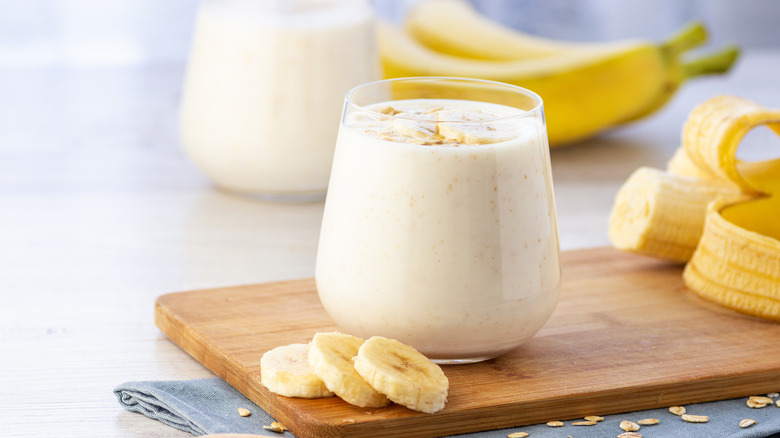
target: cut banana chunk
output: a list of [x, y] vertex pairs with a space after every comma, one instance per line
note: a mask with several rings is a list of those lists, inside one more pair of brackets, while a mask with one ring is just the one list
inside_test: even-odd
[[444, 408], [447, 398], [449, 383], [441, 368], [412, 347], [395, 340], [376, 336], [364, 342], [360, 347], [354, 362], [354, 366], [358, 373], [374, 388], [392, 401], [414, 410], [429, 413], [434, 413]]
[[677, 262], [685, 262], [689, 260], [697, 246], [702, 233], [707, 206], [710, 202], [720, 197], [733, 201], [746, 199], [737, 186], [724, 181], [710, 180], [681, 176], [642, 166], [632, 174], [618, 191], [609, 220], [609, 238], [615, 248]]
[[272, 392], [279, 395], [290, 397], [315, 398], [330, 397], [334, 395], [317, 376], [313, 373], [308, 364], [309, 344], [292, 344], [286, 346], [278, 347], [268, 351], [261, 357], [261, 383]]
[[324, 382], [328, 389], [349, 403], [361, 407], [381, 407], [390, 404], [390, 400], [384, 395], [378, 392], [358, 374], [354, 366], [353, 359], [358, 353], [358, 349], [364, 341], [360, 338], [346, 334], [334, 333], [317, 333], [313, 338], [308, 357], [308, 363], [315, 374]]

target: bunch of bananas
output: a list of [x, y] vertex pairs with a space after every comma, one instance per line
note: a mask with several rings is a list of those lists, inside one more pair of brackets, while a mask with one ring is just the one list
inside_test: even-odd
[[609, 236], [614, 246], [620, 249], [687, 264], [682, 275], [686, 285], [704, 298], [744, 313], [780, 321], [780, 158], [751, 163], [736, 159], [736, 151], [744, 135], [757, 126], [766, 125], [780, 135], [780, 110], [767, 109], [749, 100], [731, 96], [718, 96], [703, 103], [693, 110], [683, 128], [683, 144], [668, 163], [666, 171], [642, 167], [632, 174], [618, 192], [610, 217]]
[[707, 38], [706, 30], [699, 22], [690, 25], [662, 44], [633, 40], [599, 43], [569, 43], [527, 35], [494, 22], [479, 14], [465, 0], [426, 0], [416, 5], [407, 16], [404, 29], [380, 21], [377, 38], [384, 76], [390, 78], [417, 76], [449, 76], [486, 79], [518, 85], [538, 93], [544, 101], [550, 145], [557, 146], [584, 140], [610, 128], [645, 117], [663, 106], [685, 80], [699, 75], [721, 73], [728, 71], [738, 55], [737, 47], [730, 47], [692, 61], [682, 61], [685, 52], [704, 43]]

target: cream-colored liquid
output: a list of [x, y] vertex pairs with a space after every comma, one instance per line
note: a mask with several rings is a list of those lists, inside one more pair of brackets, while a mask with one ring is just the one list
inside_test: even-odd
[[[225, 188], [251, 194], [289, 194], [324, 193], [327, 187], [344, 95], [349, 88], [378, 78], [378, 67], [373, 38], [373, 20], [370, 8], [358, 1], [342, 1], [343, 6], [329, 6], [333, 1], [316, 0], [272, 3], [237, 1], [212, 1], [202, 3], [198, 15], [183, 96], [181, 119], [181, 134], [188, 154], [213, 182]], [[262, 10], [270, 5], [282, 10]]]
[[[316, 269], [317, 288], [323, 305], [342, 330], [361, 337], [384, 335], [412, 345], [430, 357], [440, 359], [491, 357], [515, 347], [535, 334], [550, 316], [557, 302], [560, 280], [559, 249], [547, 143], [540, 120], [532, 118], [495, 123], [489, 133], [503, 142], [467, 145], [444, 141], [440, 144], [426, 144], [407, 130], [405, 135], [391, 125], [399, 120], [389, 121], [359, 112], [350, 114], [340, 132], [323, 222]], [[504, 115], [518, 114], [517, 109], [483, 103], [443, 101], [390, 102], [373, 107], [427, 111], [440, 106], [479, 119], [491, 114]]]

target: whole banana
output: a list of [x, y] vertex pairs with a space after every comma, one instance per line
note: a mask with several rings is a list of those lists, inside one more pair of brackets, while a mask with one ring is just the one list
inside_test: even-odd
[[682, 62], [683, 53], [707, 40], [707, 30], [699, 23], [693, 23], [661, 45], [637, 40], [594, 43], [572, 43], [529, 35], [501, 25], [481, 15], [463, 0], [426, 0], [412, 8], [405, 21], [406, 33], [382, 23], [379, 29], [379, 45], [386, 77], [437, 75], [474, 77], [512, 83], [535, 91], [543, 98], [547, 115], [550, 144], [556, 146], [580, 141], [613, 127], [646, 117], [665, 105], [683, 82], [695, 76], [726, 72], [737, 58], [738, 49], [731, 47], [690, 62]]
[[419, 43], [403, 31], [386, 23], [378, 23], [378, 44], [384, 76], [388, 78], [416, 76], [453, 76], [486, 79], [518, 85], [538, 93], [544, 101], [550, 146], [557, 146], [578, 141], [592, 136], [636, 114], [654, 102], [666, 85], [670, 63], [658, 47], [647, 43], [621, 42], [532, 59], [509, 61], [483, 61], [456, 57], [433, 51]]
[[415, 5], [409, 12], [405, 21], [406, 29], [412, 37], [430, 49], [442, 53], [467, 58], [491, 60], [514, 60], [553, 55], [588, 46], [587, 44], [560, 41], [529, 35], [501, 25], [481, 15], [466, 0], [426, 0]]

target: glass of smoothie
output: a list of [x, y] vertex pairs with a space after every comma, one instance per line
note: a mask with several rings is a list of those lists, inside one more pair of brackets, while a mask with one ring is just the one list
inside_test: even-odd
[[459, 78], [425, 77], [378, 81], [352, 88], [346, 96], [324, 212], [316, 265], [316, 284], [320, 300], [341, 331], [365, 338], [376, 335], [394, 338], [411, 345], [438, 363], [468, 363], [491, 359], [513, 349], [532, 337], [546, 322], [557, 304], [561, 277], [557, 223], [542, 99], [531, 91], [503, 83]]
[[183, 89], [180, 122], [181, 137], [187, 154], [215, 185], [223, 189], [267, 200], [300, 201], [323, 199], [327, 187], [344, 95], [352, 87], [379, 78], [379, 68], [374, 39], [374, 14], [369, 0], [202, 0], [199, 6]]

